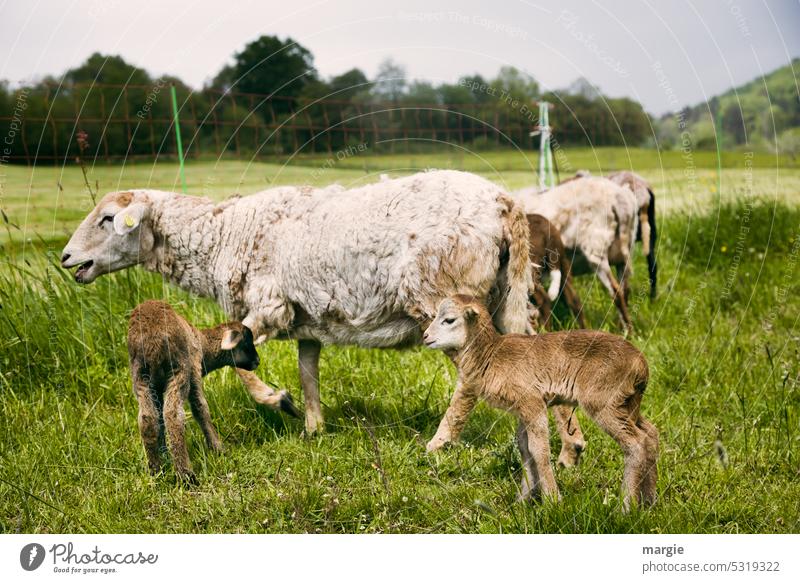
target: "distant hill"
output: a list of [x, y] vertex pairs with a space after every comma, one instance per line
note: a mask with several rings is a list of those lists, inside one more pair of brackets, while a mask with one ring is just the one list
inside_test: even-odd
[[800, 73], [800, 60], [795, 58], [792, 62], [767, 74], [712, 98], [708, 101], [662, 117], [659, 121], [659, 141], [666, 146], [670, 144], [676, 145], [681, 142], [681, 129], [677, 126], [681, 116], [685, 121], [693, 146], [699, 149], [712, 149], [716, 147], [714, 125], [721, 122], [723, 147], [729, 149], [738, 146], [745, 146], [749, 148], [774, 150], [777, 136], [778, 149], [795, 149], [794, 156], [800, 139], [800, 92], [796, 78]]

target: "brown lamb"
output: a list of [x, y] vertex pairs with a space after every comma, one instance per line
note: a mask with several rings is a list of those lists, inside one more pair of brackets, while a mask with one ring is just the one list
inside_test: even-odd
[[231, 322], [207, 329], [197, 329], [180, 316], [167, 303], [151, 300], [138, 305], [131, 314], [127, 341], [134, 392], [139, 404], [138, 424], [150, 471], [157, 474], [161, 468], [160, 445], [166, 440], [176, 473], [181, 480], [196, 483], [185, 441], [185, 422], [184, 405], [187, 397], [194, 417], [201, 427], [209, 448], [217, 452], [222, 450], [221, 441], [211, 421], [208, 405], [203, 393], [203, 376], [226, 365], [254, 371], [259, 362], [251, 331], [239, 322]]
[[[581, 301], [572, 284], [571, 263], [558, 230], [547, 218], [538, 214], [528, 214], [527, 218], [530, 232], [530, 258], [532, 266], [533, 291], [532, 298], [539, 310], [539, 322], [549, 331], [552, 327], [552, 305], [559, 295], [562, 295], [581, 328], [586, 328], [586, 324]], [[541, 280], [546, 271], [550, 273], [552, 282], [549, 290], [545, 290]]]
[[579, 406], [619, 444], [624, 453], [624, 509], [629, 509], [631, 504], [651, 505], [656, 499], [658, 433], [657, 428], [640, 414], [640, 405], [649, 377], [648, 363], [642, 353], [622, 337], [599, 331], [577, 330], [531, 336], [510, 334], [502, 336], [497, 333], [485, 307], [468, 296], [454, 296], [443, 301], [439, 306], [437, 316], [423, 336], [427, 346], [446, 351], [459, 369], [457, 386], [448, 409], [427, 449], [433, 451], [458, 437], [479, 397], [486, 399], [491, 405], [509, 411], [519, 419], [517, 438], [524, 469], [521, 487], [521, 499], [530, 499], [534, 494], [557, 500], [559, 495], [550, 460], [549, 434], [547, 407], [554, 404]]

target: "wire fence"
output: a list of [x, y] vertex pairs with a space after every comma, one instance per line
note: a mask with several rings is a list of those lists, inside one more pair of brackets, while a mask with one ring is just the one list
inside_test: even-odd
[[[493, 101], [481, 103], [452, 104], [396, 102], [376, 102], [369, 98], [345, 100], [329, 99], [305, 100], [281, 96], [213, 90], [194, 91], [182, 86], [177, 87], [181, 131], [187, 159], [230, 158], [263, 159], [326, 152], [330, 154], [349, 148], [367, 149], [374, 153], [415, 153], [453, 147], [476, 149], [514, 148], [527, 149], [538, 148], [538, 137], [529, 135], [539, 122], [536, 103]], [[14, 130], [15, 138], [3, 156], [6, 161], [20, 163], [48, 162], [55, 163], [78, 155], [76, 136], [79, 131], [88, 133], [94, 160], [111, 162], [126, 159], [177, 157], [177, 149], [167, 81], [160, 81], [152, 85], [75, 84], [68, 87], [46, 84], [17, 92], [11, 105], [0, 109], [0, 123]], [[602, 146], [608, 123], [598, 119], [575, 119], [564, 112], [573, 127], [554, 130], [556, 139], [566, 142], [579, 140]], [[624, 126], [610, 129], [625, 134]]]

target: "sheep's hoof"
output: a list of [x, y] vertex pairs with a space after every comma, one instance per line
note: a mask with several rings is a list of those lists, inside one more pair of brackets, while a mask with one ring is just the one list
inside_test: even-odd
[[562, 447], [558, 460], [559, 466], [566, 468], [577, 466], [581, 455], [585, 448], [585, 443], [572, 443], [574, 444], [569, 444]]
[[296, 406], [290, 393], [284, 390], [279, 393], [280, 397], [278, 403], [279, 409], [288, 415], [297, 418], [302, 418], [302, 415], [300, 411]]
[[432, 453], [442, 448], [446, 445], [450, 443], [450, 441], [443, 438], [435, 437], [429, 441], [426, 446], [426, 453]]

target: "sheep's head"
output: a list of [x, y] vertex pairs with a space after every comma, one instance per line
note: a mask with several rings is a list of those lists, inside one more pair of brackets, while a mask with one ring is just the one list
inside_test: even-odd
[[68, 269], [76, 267], [75, 280], [79, 283], [92, 283], [98, 276], [120, 270], [143, 262], [152, 249], [154, 242], [153, 232], [148, 220], [150, 215], [151, 201], [146, 193], [140, 192], [113, 192], [105, 195], [79, 226], [65, 247], [61, 258], [62, 266]]
[[467, 344], [472, 328], [481, 322], [480, 321], [489, 317], [481, 303], [471, 297], [458, 295], [445, 299], [439, 304], [436, 316], [423, 335], [423, 341], [426, 346], [448, 352], [461, 350]]
[[256, 369], [259, 364], [259, 357], [255, 345], [253, 335], [250, 329], [238, 322], [231, 322], [223, 325], [224, 330], [221, 341], [220, 348], [225, 353], [225, 359], [227, 364], [231, 364], [236, 367], [251, 371]]

